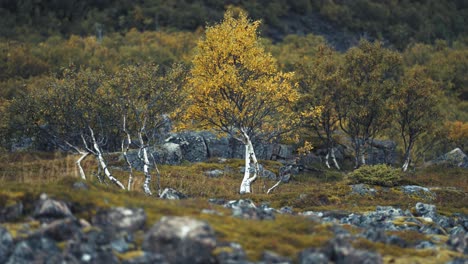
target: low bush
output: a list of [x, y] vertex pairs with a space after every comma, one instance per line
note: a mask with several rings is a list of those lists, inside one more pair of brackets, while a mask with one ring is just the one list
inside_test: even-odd
[[363, 166], [350, 173], [349, 176], [350, 181], [354, 184], [362, 183], [366, 184], [382, 186], [387, 187], [395, 186], [400, 183], [402, 174], [400, 170], [384, 164], [379, 164], [381, 165]]

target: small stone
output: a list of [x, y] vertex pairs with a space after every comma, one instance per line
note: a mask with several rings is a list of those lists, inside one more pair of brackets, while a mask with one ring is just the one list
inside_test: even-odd
[[74, 184], [73, 182], [72, 188], [75, 190], [89, 190], [89, 188], [87, 184], [83, 182], [75, 182]]
[[292, 263], [291, 259], [281, 256], [274, 252], [270, 251], [264, 251], [261, 258], [264, 263], [275, 264], [287, 264]]
[[327, 256], [323, 253], [318, 251], [315, 249], [306, 249], [302, 251], [301, 251], [298, 256], [298, 263], [301, 264], [326, 264], [330, 263]]
[[187, 197], [186, 195], [174, 189], [170, 188], [165, 188], [161, 194], [160, 197], [161, 199], [176, 200], [186, 199]]
[[216, 251], [218, 252], [216, 256], [216, 258], [219, 264], [247, 264], [247, 256], [241, 245], [237, 243], [232, 242], [230, 243], [222, 243], [218, 245]]
[[211, 178], [216, 178], [220, 177], [224, 175], [224, 171], [218, 169], [214, 169], [216, 170], [205, 171], [205, 175]]

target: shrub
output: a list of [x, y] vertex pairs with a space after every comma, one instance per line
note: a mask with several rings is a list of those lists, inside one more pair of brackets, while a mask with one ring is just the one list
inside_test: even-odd
[[391, 167], [384, 164], [380, 164], [382, 165], [363, 166], [357, 169], [349, 174], [349, 178], [353, 184], [362, 183], [366, 184], [383, 186], [388, 187], [394, 186], [399, 184], [401, 180], [401, 174], [400, 170]]

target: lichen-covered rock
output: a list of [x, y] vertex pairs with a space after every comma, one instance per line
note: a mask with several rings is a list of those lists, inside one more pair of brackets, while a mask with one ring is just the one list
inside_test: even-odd
[[65, 202], [49, 199], [46, 194], [42, 194], [40, 199], [35, 208], [33, 215], [33, 217], [41, 221], [47, 222], [48, 221], [52, 221], [56, 219], [66, 218], [69, 217], [73, 217], [73, 215], [67, 204]]
[[111, 244], [113, 237], [116, 235], [108, 229], [107, 231], [103, 231], [92, 229], [87, 232], [83, 232], [80, 236], [75, 239], [67, 241], [63, 254], [72, 256], [80, 262], [78, 263], [92, 263], [96, 264], [103, 263], [108, 263], [112, 264], [116, 263], [120, 263], [118, 259], [114, 254], [112, 250]]
[[415, 206], [416, 214], [419, 216], [427, 217], [432, 219], [435, 220], [437, 216], [436, 207], [435, 205], [420, 203], [422, 202], [418, 202]]
[[375, 189], [370, 187], [366, 184], [355, 184], [350, 186], [352, 190], [351, 194], [366, 195], [375, 196], [377, 192]]
[[145, 211], [141, 208], [135, 208], [115, 207], [117, 208], [105, 209], [100, 210], [92, 217], [92, 224], [97, 226], [103, 229], [110, 229], [118, 231], [124, 231], [133, 232], [140, 229], [145, 225], [146, 219], [146, 215]]
[[8, 231], [8, 230], [0, 226], [0, 263], [5, 263], [7, 260], [13, 248], [13, 239], [11, 235]]
[[60, 255], [60, 250], [53, 241], [45, 237], [34, 237], [21, 241], [17, 243], [6, 264], [19, 264], [42, 263], [50, 263], [48, 261], [57, 255]]
[[330, 263], [328, 257], [322, 252], [318, 251], [315, 249], [305, 249], [298, 254], [298, 263], [301, 264], [326, 264]]
[[21, 201], [17, 201], [2, 208], [0, 208], [0, 223], [3, 222], [7, 222], [14, 221], [18, 219], [22, 216], [24, 207], [22, 202]]
[[216, 255], [216, 259], [219, 264], [249, 264], [252, 263], [247, 261], [247, 256], [241, 245], [237, 243], [232, 243], [234, 242], [228, 243], [224, 242], [219, 244], [216, 250], [217, 251]]
[[160, 196], [161, 199], [173, 200], [177, 200], [186, 199], [187, 197], [186, 195], [174, 189], [170, 188], [165, 188], [162, 192]]
[[63, 219], [58, 219], [44, 225], [39, 229], [29, 236], [32, 237], [41, 237], [45, 236], [56, 241], [63, 241], [67, 240], [72, 239], [81, 232], [81, 225], [79, 220], [75, 218], [67, 218]]
[[126, 259], [122, 261], [122, 264], [145, 264], [149, 263], [154, 264], [171, 264], [165, 259], [164, 255], [145, 252], [143, 252], [142, 255], [132, 258]]
[[212, 253], [217, 244], [213, 229], [205, 222], [186, 217], [164, 217], [150, 229], [145, 236], [142, 249], [149, 252], [163, 254], [170, 263], [215, 263], [216, 261]]
[[212, 178], [216, 178], [220, 177], [224, 175], [224, 171], [217, 169], [214, 170], [206, 171], [205, 170], [204, 174], [209, 177]]
[[75, 190], [89, 190], [89, 186], [84, 182], [80, 182], [82, 181], [73, 183], [72, 188]]
[[264, 251], [262, 255], [261, 259], [263, 263], [274, 264], [288, 264], [292, 263], [292, 260], [289, 258], [281, 256], [278, 254], [274, 252], [270, 251]]
[[438, 164], [441, 164], [446, 165], [452, 167], [468, 168], [468, 157], [460, 148], [456, 148], [451, 151], [441, 156], [435, 160], [430, 163]]
[[242, 199], [230, 201], [223, 206], [231, 209], [234, 217], [245, 219], [260, 220], [274, 220], [275, 218], [274, 212], [277, 211], [264, 204], [257, 208], [252, 201], [248, 199]]
[[425, 199], [432, 200], [436, 198], [436, 194], [430, 191], [430, 189], [425, 187], [414, 185], [407, 185], [405, 186], [401, 186], [400, 188], [402, 192], [408, 195], [415, 196], [417, 196]]
[[450, 235], [448, 240], [447, 243], [452, 250], [457, 251], [464, 254], [468, 254], [468, 232], [458, 232], [458, 233]]

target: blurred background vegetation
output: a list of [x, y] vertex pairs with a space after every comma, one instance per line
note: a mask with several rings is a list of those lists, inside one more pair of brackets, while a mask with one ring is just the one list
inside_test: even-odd
[[[47, 87], [53, 77], [60, 77], [64, 69], [70, 65], [80, 68], [102, 69], [108, 72], [117, 72], [122, 65], [141, 63], [157, 63], [163, 71], [174, 63], [181, 63], [189, 66], [197, 42], [203, 35], [204, 27], [220, 21], [227, 6], [237, 6], [246, 10], [253, 20], [263, 20], [261, 32], [266, 49], [274, 55], [283, 70], [300, 72], [298, 67], [305, 67], [306, 62], [316, 54], [319, 45], [327, 44], [343, 54], [351, 47], [358, 45], [361, 38], [373, 41], [381, 41], [386, 48], [396, 51], [402, 56], [405, 70], [417, 65], [423, 66], [426, 70], [428, 77], [435, 81], [443, 92], [440, 109], [443, 115], [438, 128], [425, 134], [423, 138], [428, 144], [420, 147], [420, 152], [429, 152], [434, 157], [458, 145], [467, 153], [468, 127], [468, 35], [468, 2], [463, 0], [438, 1], [434, 0], [358, 0], [354, 1], [332, 0], [299, 0], [295, 1], [277, 0], [177, 0], [173, 1], [153, 0], [98, 0], [2, 0], [0, 7], [0, 149], [11, 150], [12, 139], [18, 139], [24, 136], [27, 129], [18, 126], [22, 117], [10, 109], [14, 98]], [[397, 131], [388, 128], [380, 137], [394, 139]]]

